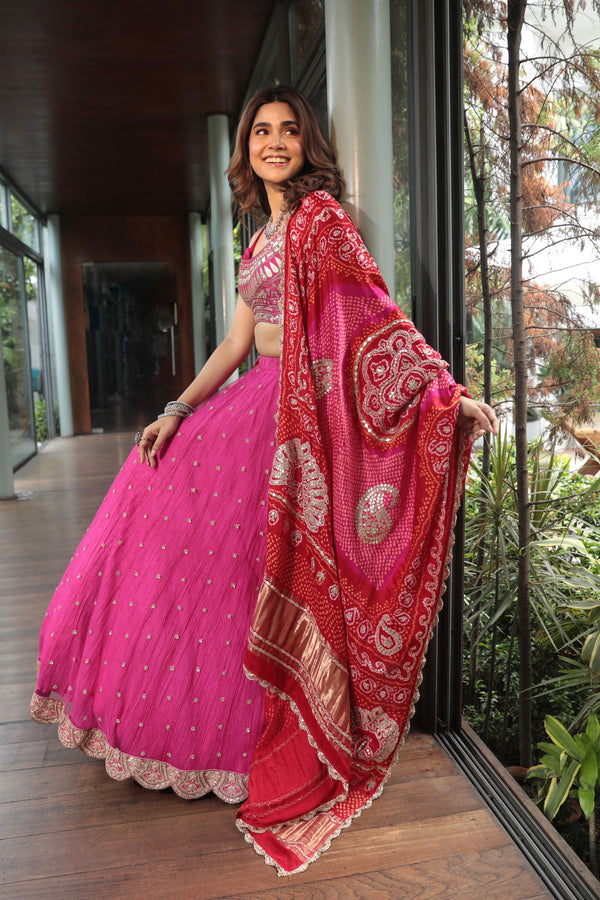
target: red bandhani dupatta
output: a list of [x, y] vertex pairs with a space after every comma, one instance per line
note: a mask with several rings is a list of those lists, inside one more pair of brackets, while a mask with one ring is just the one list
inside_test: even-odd
[[442, 360], [389, 298], [383, 280], [350, 219], [328, 194], [317, 191], [306, 198], [288, 224], [281, 388], [276, 450], [270, 479], [266, 571], [251, 629], [245, 661], [246, 672], [266, 687], [265, 730], [256, 748], [250, 775], [249, 796], [238, 813], [238, 827], [281, 875], [302, 871], [328, 847], [331, 840], [380, 794], [413, 713], [426, 648], [438, 612], [448, 565], [452, 531], [466, 472], [469, 442], [455, 427], [460, 391]]

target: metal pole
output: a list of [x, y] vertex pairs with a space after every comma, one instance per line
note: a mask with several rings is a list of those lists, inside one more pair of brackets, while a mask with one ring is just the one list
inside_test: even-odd
[[202, 223], [200, 213], [192, 212], [189, 216], [190, 250], [191, 282], [193, 323], [195, 371], [199, 372], [206, 360], [205, 296], [203, 282], [203, 256]]
[[230, 151], [228, 120], [227, 116], [219, 114], [209, 116], [208, 121], [211, 212], [211, 244], [213, 255], [215, 306], [217, 344], [223, 340], [232, 322], [235, 309], [235, 281], [231, 194], [226, 180], [225, 171], [229, 163]]
[[326, 69], [330, 134], [346, 184], [346, 207], [356, 223], [386, 282], [390, 295], [394, 297], [395, 287], [392, 126], [390, 21], [389, 0], [325, 0]]
[[45, 272], [51, 352], [56, 380], [56, 396], [58, 404], [61, 436], [72, 436], [74, 433], [67, 339], [62, 277], [62, 267], [60, 243], [60, 221], [58, 215], [49, 215], [47, 221], [47, 226], [45, 230]]

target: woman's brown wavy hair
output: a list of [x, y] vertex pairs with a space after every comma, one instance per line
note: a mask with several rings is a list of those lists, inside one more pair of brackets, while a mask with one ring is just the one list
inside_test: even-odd
[[227, 170], [227, 176], [235, 199], [239, 206], [240, 217], [258, 208], [269, 217], [270, 208], [262, 179], [256, 176], [251, 166], [249, 156], [249, 139], [252, 126], [259, 108], [266, 104], [276, 102], [288, 103], [298, 122], [306, 162], [301, 173], [287, 183], [284, 189], [284, 205], [287, 210], [293, 211], [305, 196], [312, 191], [320, 189], [328, 192], [337, 199], [341, 196], [343, 181], [337, 166], [334, 153], [322, 134], [313, 109], [303, 95], [293, 87], [280, 85], [258, 91], [248, 102], [242, 114], [237, 130], [234, 152]]

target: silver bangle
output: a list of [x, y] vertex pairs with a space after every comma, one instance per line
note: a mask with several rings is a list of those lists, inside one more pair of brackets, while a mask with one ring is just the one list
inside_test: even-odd
[[172, 401], [167, 403], [163, 413], [159, 414], [158, 418], [159, 418], [171, 415], [176, 415], [185, 418], [189, 416], [194, 412], [194, 408], [190, 405], [181, 401]]

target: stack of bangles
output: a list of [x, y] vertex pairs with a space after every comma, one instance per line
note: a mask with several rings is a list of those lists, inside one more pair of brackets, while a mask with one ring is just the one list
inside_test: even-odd
[[[166, 416], [172, 416], [174, 415], [183, 418], [187, 418], [194, 412], [194, 408], [190, 405], [181, 401], [170, 401], [165, 407], [163, 412], [156, 417], [159, 419]], [[136, 446], [147, 441], [153, 441], [153, 437], [143, 438], [142, 433], [138, 431], [135, 436], [134, 441]]]

